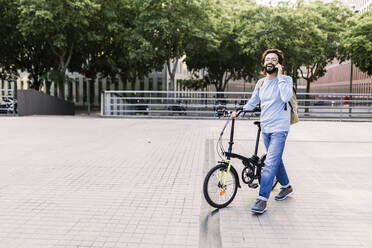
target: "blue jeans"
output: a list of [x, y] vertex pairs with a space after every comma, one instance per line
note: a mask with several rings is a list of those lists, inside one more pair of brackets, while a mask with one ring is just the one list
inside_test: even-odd
[[258, 199], [267, 201], [269, 197], [271, 192], [272, 186], [275, 176], [283, 187], [289, 187], [289, 180], [283, 163], [282, 156], [288, 132], [283, 131], [283, 132], [266, 133], [262, 133], [263, 140], [267, 151], [267, 156], [265, 161], [265, 165], [262, 173], [259, 196]]

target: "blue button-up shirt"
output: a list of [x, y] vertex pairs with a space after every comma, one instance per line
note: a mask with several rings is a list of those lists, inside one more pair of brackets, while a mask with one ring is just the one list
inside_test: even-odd
[[242, 108], [245, 110], [253, 110], [256, 105], [260, 103], [261, 107], [261, 114], [260, 118], [262, 131], [265, 133], [270, 133], [284, 131], [289, 131], [290, 121], [290, 117], [291, 109], [289, 104], [287, 104], [287, 110], [285, 110], [285, 106], [290, 100], [293, 94], [292, 90], [293, 84], [291, 76], [281, 75], [271, 80], [265, 79], [259, 90], [257, 84], [248, 103]]

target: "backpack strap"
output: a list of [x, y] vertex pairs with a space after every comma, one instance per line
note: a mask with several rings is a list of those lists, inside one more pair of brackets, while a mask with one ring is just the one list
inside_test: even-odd
[[293, 109], [293, 107], [291, 103], [292, 102], [288, 102], [289, 106], [290, 104], [291, 109]]
[[[266, 78], [262, 78], [258, 80], [260, 81], [257, 82], [257, 88], [259, 91], [262, 86], [264, 82], [264, 79]], [[261, 103], [259, 103], [259, 107], [261, 107]]]
[[264, 79], [266, 78], [262, 78], [258, 81], [257, 86], [259, 90], [262, 86], [264, 82]]
[[[293, 86], [292, 89], [292, 90], [294, 94], [297, 94], [296, 90]], [[293, 107], [290, 101], [288, 103], [290, 106], [292, 110], [293, 108]], [[287, 103], [285, 103], [286, 105], [285, 106], [285, 110], [287, 110]]]

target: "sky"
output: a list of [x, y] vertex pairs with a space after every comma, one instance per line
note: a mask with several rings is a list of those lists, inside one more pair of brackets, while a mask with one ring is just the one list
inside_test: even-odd
[[[283, 2], [288, 1], [295, 4], [296, 0], [256, 0], [256, 2], [260, 4], [267, 5], [276, 6], [279, 2]], [[345, 3], [343, 4], [349, 5], [349, 2], [357, 2], [354, 0], [355, 1], [351, 0], [342, 0], [340, 1]], [[321, 0], [324, 2], [331, 2], [335, 0], [333, 0]], [[310, 1], [312, 0], [307, 0]]]
[[[278, 4], [279, 2], [283, 2], [283, 0], [256, 0], [257, 3], [265, 5], [270, 5], [274, 6]], [[297, 1], [295, 0], [290, 0], [289, 2], [293, 3]]]

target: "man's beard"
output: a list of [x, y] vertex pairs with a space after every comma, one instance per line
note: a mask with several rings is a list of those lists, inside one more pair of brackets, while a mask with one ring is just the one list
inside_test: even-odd
[[[271, 74], [275, 73], [276, 71], [277, 73], [278, 68], [277, 68], [272, 64], [267, 64], [265, 68], [266, 73]], [[267, 67], [270, 65], [272, 67]]]

